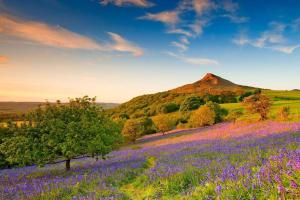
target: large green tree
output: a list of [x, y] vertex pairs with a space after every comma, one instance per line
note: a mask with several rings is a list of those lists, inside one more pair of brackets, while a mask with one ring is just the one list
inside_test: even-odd
[[63, 104], [58, 101], [56, 104], [47, 103], [29, 114], [26, 121], [24, 121], [20, 127], [15, 127], [14, 133], [13, 137], [6, 138], [0, 146], [0, 152], [4, 154], [9, 162], [24, 165], [28, 163], [33, 163], [41, 165], [63, 159], [66, 163], [66, 170], [70, 170], [70, 160], [80, 156], [104, 156], [118, 146], [122, 140], [119, 126], [104, 115], [103, 111], [95, 102], [95, 98], [90, 98], [86, 96], [82, 98], [70, 99], [69, 103]]

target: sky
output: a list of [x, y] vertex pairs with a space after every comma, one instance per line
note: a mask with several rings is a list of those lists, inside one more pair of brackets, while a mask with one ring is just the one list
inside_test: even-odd
[[21, 0], [0, 0], [0, 101], [54, 101], [58, 99], [65, 101], [70, 98], [88, 95], [92, 97], [97, 96], [97, 101], [121, 103], [139, 95], [164, 91], [199, 80], [207, 73], [213, 73], [239, 84], [279, 90], [300, 88], [300, 0], [223, 0]]

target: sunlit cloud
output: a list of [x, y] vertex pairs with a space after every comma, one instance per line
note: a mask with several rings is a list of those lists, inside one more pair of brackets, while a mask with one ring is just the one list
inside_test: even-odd
[[186, 63], [194, 65], [205, 65], [209, 66], [214, 65], [218, 65], [219, 63], [218, 61], [206, 58], [203, 58], [187, 57], [183, 55], [178, 55], [172, 52], [164, 52], [168, 55], [178, 59]]
[[177, 47], [179, 51], [183, 52], [187, 50], [188, 48], [186, 44], [178, 42], [173, 41], [171, 44], [173, 46]]
[[193, 0], [193, 7], [195, 11], [198, 15], [202, 15], [203, 13], [215, 8], [216, 8], [216, 7], [215, 3], [210, 0]]
[[180, 20], [179, 16], [179, 12], [177, 11], [163, 11], [165, 12], [155, 13], [157, 14], [148, 13], [144, 16], [138, 18], [140, 19], [156, 21], [163, 23], [167, 25], [173, 25], [177, 24]]
[[104, 46], [89, 38], [70, 31], [61, 27], [57, 26], [50, 26], [46, 24], [38, 22], [31, 21], [27, 21], [15, 18], [4, 16], [0, 16], [0, 33], [3, 34], [20, 38], [27, 40], [36, 42], [44, 45], [61, 48], [78, 49], [88, 49], [105, 50]]
[[288, 54], [292, 54], [296, 49], [300, 48], [300, 45], [296, 45], [292, 46], [288, 46], [274, 47], [272, 49], [280, 52]]
[[145, 8], [153, 6], [154, 4], [146, 0], [100, 0], [100, 4], [105, 5], [109, 4], [109, 3], [113, 4], [117, 6], [126, 6], [130, 5], [140, 7], [145, 7]]
[[115, 33], [108, 33], [113, 41], [113, 43], [102, 44], [85, 36], [75, 33], [61, 27], [57, 26], [50, 26], [44, 23], [29, 21], [21, 20], [16, 18], [5, 16], [0, 16], [0, 33], [10, 36], [17, 37], [22, 39], [44, 45], [58, 48], [73, 49], [81, 49], [103, 51], [114, 51], [127, 52], [131, 53], [135, 56], [139, 56], [143, 55], [143, 51], [137, 46], [128, 41], [119, 35]]
[[122, 52], [129, 52], [133, 54], [135, 56], [142, 56], [144, 54], [143, 50], [139, 47], [124, 39], [124, 38], [117, 34], [116, 33], [108, 32], [108, 33], [111, 37], [114, 42], [114, 43], [110, 45], [110, 47], [113, 51], [114, 50]]
[[7, 56], [1, 56], [0, 54], [0, 64], [1, 64], [5, 63], [9, 60]]

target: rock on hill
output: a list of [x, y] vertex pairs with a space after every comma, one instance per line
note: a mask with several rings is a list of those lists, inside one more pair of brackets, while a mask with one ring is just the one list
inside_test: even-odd
[[245, 90], [254, 89], [253, 87], [244, 86], [236, 84], [211, 73], [207, 73], [202, 79], [198, 81], [191, 84], [188, 84], [174, 89], [169, 91], [176, 93], [198, 93], [203, 94], [207, 93], [212, 94], [218, 94], [229, 91], [232, 92], [239, 94], [243, 93]]

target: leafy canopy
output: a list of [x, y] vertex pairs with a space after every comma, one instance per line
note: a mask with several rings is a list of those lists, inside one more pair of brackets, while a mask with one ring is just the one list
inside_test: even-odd
[[104, 156], [114, 149], [122, 140], [119, 126], [105, 116], [103, 111], [95, 102], [95, 98], [90, 98], [85, 96], [82, 98], [70, 99], [69, 104], [63, 104], [58, 101], [56, 104], [47, 103], [29, 114], [26, 121], [24, 121], [20, 127], [14, 126], [13, 129], [14, 134], [11, 138], [6, 138], [0, 147], [0, 152], [4, 154], [11, 163], [15, 162], [21, 165], [25, 165], [29, 163], [33, 163], [41, 165], [61, 159], [66, 159], [66, 166], [68, 170], [70, 166], [70, 160], [78, 156], [84, 155], [95, 156], [95, 155]]

